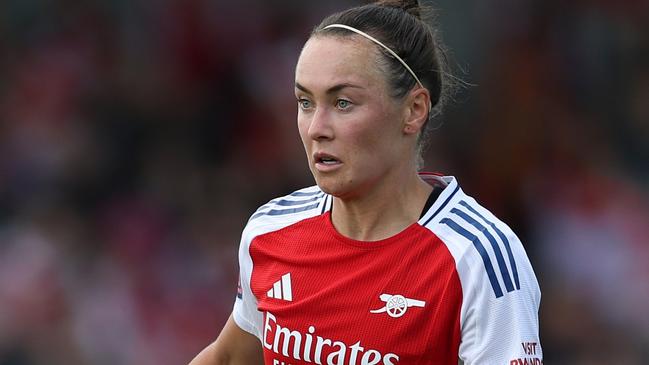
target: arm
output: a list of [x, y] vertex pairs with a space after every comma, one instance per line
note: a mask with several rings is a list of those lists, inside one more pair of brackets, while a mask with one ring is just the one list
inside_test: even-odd
[[197, 355], [189, 365], [250, 365], [263, 364], [263, 357], [261, 345], [258, 338], [251, 334], [241, 329], [230, 316], [217, 339]]
[[[508, 291], [505, 285], [498, 283], [494, 285], [502, 286], [502, 295], [497, 296], [484, 271], [480, 269], [483, 261], [479, 256], [474, 255], [473, 260], [466, 256], [466, 262], [474, 261], [468, 266], [472, 268], [467, 276], [462, 331], [462, 341], [460, 347], [460, 357], [466, 365], [497, 364], [542, 364], [542, 353], [538, 333], [538, 313], [540, 298], [540, 293], [536, 279], [530, 263], [518, 238], [510, 231], [506, 233], [515, 259], [520, 287], [514, 282], [512, 291]], [[506, 227], [501, 230], [507, 231]]]

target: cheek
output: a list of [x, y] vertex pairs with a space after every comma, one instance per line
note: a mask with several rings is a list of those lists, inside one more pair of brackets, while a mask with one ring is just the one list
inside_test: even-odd
[[352, 127], [347, 131], [348, 141], [347, 146], [351, 149], [350, 153], [353, 159], [362, 159], [362, 163], [368, 163], [375, 160], [380, 160], [385, 153], [386, 144], [389, 140], [386, 136], [382, 135], [381, 131], [372, 125], [368, 125], [369, 127], [356, 126], [356, 128]]
[[397, 155], [399, 154], [398, 149], [400, 135], [396, 120], [387, 120], [376, 116], [361, 125], [356, 125], [348, 129], [349, 145], [352, 150], [352, 158], [358, 161], [361, 165], [375, 169], [379, 165], [391, 165], [392, 161], [401, 159]]
[[305, 146], [306, 148], [307, 146], [308, 136], [308, 132], [309, 124], [307, 119], [303, 117], [302, 118], [298, 112], [297, 121], [297, 125], [299, 134], [302, 141]]
[[390, 145], [394, 143], [398, 137], [398, 129], [396, 120], [387, 115], [380, 113], [368, 113], [360, 123], [349, 123], [348, 133], [354, 144], [363, 149], [367, 149], [370, 152], [376, 151], [377, 152], [388, 149]]

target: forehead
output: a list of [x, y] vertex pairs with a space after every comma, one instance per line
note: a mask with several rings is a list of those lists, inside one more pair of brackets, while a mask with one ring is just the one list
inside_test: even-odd
[[379, 70], [377, 61], [378, 53], [374, 45], [362, 38], [357, 36], [344, 37], [332, 36], [315, 36], [308, 40], [303, 49], [298, 60], [295, 73], [296, 82], [310, 89], [326, 88], [333, 85], [343, 83], [353, 83], [367, 88], [383, 86], [384, 80]]

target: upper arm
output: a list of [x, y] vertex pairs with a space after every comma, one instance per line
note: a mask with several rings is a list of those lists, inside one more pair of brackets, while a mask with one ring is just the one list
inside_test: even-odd
[[257, 337], [241, 329], [230, 316], [217, 339], [196, 356], [189, 365], [256, 365], [263, 364], [263, 354], [260, 341]]
[[[520, 363], [541, 364], [542, 352], [539, 339], [538, 312], [540, 301], [540, 290], [530, 263], [518, 238], [511, 231], [506, 233], [515, 260], [513, 264], [517, 270], [519, 283], [514, 283], [508, 288], [504, 284], [498, 294], [494, 290], [494, 285], [499, 285], [501, 277], [497, 282], [489, 280], [482, 265], [483, 258], [471, 251], [465, 262], [468, 273], [463, 284], [464, 300], [462, 314], [462, 336], [460, 348], [460, 357], [466, 365], [477, 364], [516, 364]], [[505, 273], [514, 271], [511, 265]], [[499, 270], [493, 270], [499, 275]]]

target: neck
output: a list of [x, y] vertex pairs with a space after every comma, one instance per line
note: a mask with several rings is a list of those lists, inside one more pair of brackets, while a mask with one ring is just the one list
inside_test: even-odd
[[418, 220], [427, 198], [432, 191], [432, 187], [421, 179], [417, 174], [408, 174], [407, 178], [395, 179], [385, 178], [364, 192], [362, 195], [350, 198], [346, 197], [335, 197], [333, 203], [332, 222], [337, 231], [348, 238], [364, 241], [376, 241], [390, 237], [400, 232]]

